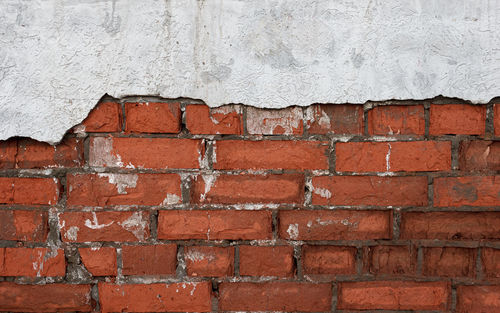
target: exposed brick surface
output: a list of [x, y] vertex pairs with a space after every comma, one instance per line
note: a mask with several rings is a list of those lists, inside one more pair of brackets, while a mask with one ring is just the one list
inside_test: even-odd
[[430, 108], [430, 120], [429, 133], [432, 135], [457, 134], [480, 135], [484, 134], [485, 130], [486, 108], [484, 105], [451, 104], [432, 104]]
[[372, 110], [368, 111], [368, 133], [372, 135], [424, 135], [425, 129], [424, 109], [423, 105], [394, 106], [392, 105], [375, 106]]
[[125, 113], [127, 117], [126, 122], [125, 131], [132, 133], [176, 133], [180, 132], [181, 126], [181, 112], [179, 103], [144, 102], [139, 102], [137, 103], [125, 103]]
[[0, 141], [0, 312], [283, 312], [500, 312], [500, 185], [498, 175], [500, 160], [500, 105], [494, 105], [493, 120], [486, 110], [489, 105], [439, 104], [426, 101], [394, 101], [345, 105], [321, 104], [277, 110], [259, 109], [237, 104], [213, 108], [184, 99], [128, 98], [102, 101], [82, 124], [75, 127], [55, 146], [21, 137]]

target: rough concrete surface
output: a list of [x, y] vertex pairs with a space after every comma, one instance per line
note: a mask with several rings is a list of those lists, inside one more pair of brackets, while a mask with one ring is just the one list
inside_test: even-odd
[[229, 103], [241, 103], [258, 107], [281, 108], [292, 105], [304, 106], [314, 103], [362, 103], [369, 100], [404, 99], [425, 99], [440, 95], [461, 98], [476, 103], [483, 103], [498, 95], [500, 80], [500, 2], [490, 0], [310, 0], [223, 0], [69, 0], [65, 1], [47, 0], [2, 0], [0, 4], [0, 140], [15, 136], [25, 136], [53, 143], [59, 141], [68, 129], [83, 120], [104, 94], [119, 97], [130, 95], [155, 95], [168, 98], [185, 97], [201, 99], [211, 107]]

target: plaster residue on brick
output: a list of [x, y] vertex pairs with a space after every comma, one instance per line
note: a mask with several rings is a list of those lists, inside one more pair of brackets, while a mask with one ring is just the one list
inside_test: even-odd
[[[81, 122], [104, 94], [119, 98], [129, 95], [153, 95], [169, 98], [185, 97], [204, 100], [211, 108], [232, 102], [263, 108], [282, 108], [290, 106], [305, 106], [315, 103], [361, 103], [391, 99], [427, 99], [439, 96], [460, 98], [475, 103], [485, 103], [495, 96], [500, 82], [499, 45], [500, 5], [497, 1], [438, 0], [434, 1], [416, 0], [278, 1], [242, 0], [220, 1], [175, 0], [165, 1], [148, 0], [138, 1], [31, 1], [28, 6], [16, 0], [0, 1], [0, 23], [2, 48], [0, 55], [0, 140], [15, 136], [24, 136], [52, 143], [58, 142], [67, 130]], [[296, 126], [292, 120], [279, 121], [269, 120], [269, 131], [288, 133]], [[321, 115], [318, 120], [321, 125], [328, 125], [328, 119]]]
[[91, 229], [100, 229], [111, 226], [114, 222], [114, 221], [104, 224], [99, 224], [97, 216], [95, 212], [92, 212], [93, 219], [92, 221], [88, 219], [85, 220], [85, 226]]
[[135, 188], [137, 184], [138, 176], [137, 174], [128, 174], [106, 173], [99, 173], [98, 176], [102, 178], [102, 177], [107, 178], [109, 183], [115, 185], [116, 188], [118, 192], [118, 194], [127, 194], [127, 190], [125, 189], [131, 188]]
[[124, 229], [132, 233], [139, 241], [143, 241], [145, 238], [147, 234], [148, 221], [143, 217], [142, 212], [138, 211], [140, 212], [133, 212], [129, 218], [122, 222], [118, 222], [119, 225]]

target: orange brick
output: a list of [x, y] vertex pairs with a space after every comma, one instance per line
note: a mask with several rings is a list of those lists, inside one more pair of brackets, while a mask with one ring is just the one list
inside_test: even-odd
[[384, 105], [382, 106], [378, 106], [368, 111], [368, 133], [371, 135], [425, 135], [424, 107], [421, 105]]
[[440, 177], [434, 179], [434, 205], [440, 207], [455, 207], [467, 205], [476, 206], [497, 206], [500, 202], [500, 176], [468, 176], [466, 177]]
[[454, 278], [461, 277], [469, 277], [471, 278], [475, 277], [475, 272], [477, 251], [475, 249], [448, 247], [430, 247], [424, 248], [423, 271], [423, 275], [430, 276], [438, 276]]
[[177, 246], [174, 244], [169, 244], [165, 245], [130, 246], [123, 246], [122, 250], [123, 270], [122, 268], [123, 275], [170, 275], [175, 274], [177, 259]]
[[117, 276], [117, 256], [116, 249], [112, 247], [101, 247], [96, 249], [92, 248], [79, 248], [78, 250], [83, 264], [88, 271], [94, 276]]
[[126, 126], [124, 131], [131, 133], [179, 133], [181, 129], [181, 116], [180, 103], [176, 102], [172, 103], [150, 102], [140, 102], [136, 103], [125, 103]]
[[457, 291], [457, 313], [469, 313], [500, 312], [500, 286], [485, 286], [477, 285], [475, 286], [458, 286]]
[[190, 211], [180, 210], [163, 210], [159, 212], [158, 223], [158, 238], [170, 240], [195, 239], [222, 240], [222, 239], [235, 240], [270, 239], [272, 235], [271, 213], [268, 211], [242, 211], [220, 210], [194, 210]]
[[121, 131], [122, 112], [121, 105], [116, 102], [102, 102], [97, 105], [89, 114], [88, 116], [82, 123], [84, 131], [89, 132], [117, 132]]
[[245, 276], [266, 276], [289, 277], [293, 277], [295, 271], [294, 267], [293, 248], [292, 246], [252, 246], [242, 245], [240, 248], [240, 275]]
[[374, 246], [365, 247], [363, 255], [364, 272], [377, 275], [412, 275], [416, 273], [417, 253], [415, 248], [411, 246], [399, 246], [380, 245]]
[[48, 232], [48, 215], [46, 211], [34, 210], [0, 210], [0, 240], [13, 240], [28, 241], [43, 242], [46, 240]]
[[52, 276], [65, 276], [66, 266], [64, 254], [64, 250], [61, 249], [51, 250], [47, 248], [0, 248], [0, 276], [27, 276], [31, 277]]
[[239, 135], [243, 133], [243, 128], [241, 107], [237, 105], [228, 105], [215, 108], [211, 108], [205, 105], [197, 104], [191, 104], [186, 106], [186, 126], [190, 133], [195, 134], [232, 134]]
[[343, 275], [351, 275], [356, 274], [356, 255], [357, 249], [354, 247], [328, 246], [303, 246], [302, 254], [303, 270], [305, 274], [322, 275], [326, 274]]
[[186, 269], [189, 276], [205, 276], [218, 277], [233, 276], [234, 272], [234, 247], [222, 247], [200, 246], [191, 246], [185, 248]]
[[379, 239], [387, 239], [391, 238], [391, 232], [392, 224], [390, 211], [369, 211], [347, 210], [337, 210], [333, 211], [325, 210], [283, 210], [279, 212], [279, 234], [280, 238], [297, 240], [356, 240]]
[[59, 167], [78, 167], [83, 165], [83, 140], [75, 138], [66, 138], [59, 144], [55, 146], [33, 140], [23, 139], [25, 140], [19, 140], [19, 144], [16, 162], [16, 167], [21, 168], [36, 168]]
[[484, 134], [485, 130], [486, 108], [485, 106], [461, 104], [432, 104], [430, 108], [430, 126], [429, 133], [432, 135], [455, 134], [480, 135]]
[[459, 169], [465, 171], [500, 171], [500, 141], [483, 141], [475, 140], [473, 141], [463, 141], [460, 143], [459, 154]]
[[494, 132], [495, 136], [500, 136], [500, 103], [496, 103], [495, 105], [494, 103], [494, 118], [493, 122], [494, 126]]
[[216, 159], [214, 163], [214, 169], [296, 169], [300, 170], [311, 169], [328, 169], [328, 142], [312, 141], [278, 141], [274, 140], [258, 141], [230, 140], [222, 140], [215, 143]]
[[482, 249], [481, 254], [482, 267], [484, 275], [488, 278], [500, 278], [500, 249], [486, 248], [486, 247]]
[[60, 186], [56, 178], [22, 178], [0, 177], [0, 204], [10, 204], [33, 205], [49, 205], [56, 204], [59, 198], [59, 190]]
[[0, 143], [0, 169], [11, 169], [15, 168], [16, 163], [17, 145], [17, 139], [12, 139], [12, 138], [8, 140], [1, 140]]

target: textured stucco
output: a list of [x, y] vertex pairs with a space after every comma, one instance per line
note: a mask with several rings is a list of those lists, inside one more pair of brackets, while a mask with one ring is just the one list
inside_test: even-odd
[[228, 103], [241, 103], [259, 107], [280, 108], [292, 105], [304, 106], [314, 103], [362, 103], [369, 100], [404, 99], [425, 99], [440, 95], [465, 99], [477, 103], [483, 103], [498, 95], [500, 76], [500, 2], [493, 0], [274, 0], [168, 0], [61, 0], [1, 0], [0, 5], [0, 139], [18, 135], [54, 143], [60, 140], [67, 129], [81, 121], [105, 93], [115, 97], [130, 95], [157, 95], [168, 98], [185, 97], [201, 99], [212, 107]]

